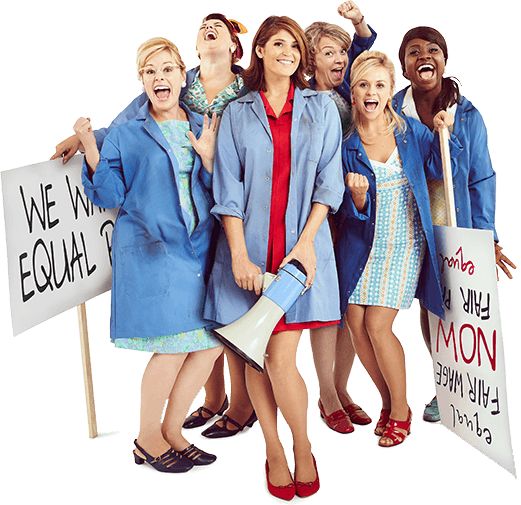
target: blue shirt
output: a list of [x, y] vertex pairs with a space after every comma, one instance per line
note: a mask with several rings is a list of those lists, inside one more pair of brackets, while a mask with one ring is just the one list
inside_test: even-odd
[[[218, 134], [213, 185], [215, 204], [211, 212], [219, 218], [223, 215], [234, 216], [243, 220], [246, 245], [250, 260], [265, 272], [269, 231], [273, 160], [273, 144], [267, 116], [260, 94], [255, 91], [230, 103], [224, 112]], [[341, 126], [336, 106], [329, 97], [308, 89], [295, 89], [291, 137], [291, 170], [288, 203], [286, 213], [286, 255], [294, 247], [305, 225], [314, 202], [322, 203], [335, 212], [341, 203], [344, 190], [341, 162]], [[320, 227], [315, 238], [317, 269], [313, 287], [301, 297], [286, 315], [286, 322], [325, 321], [339, 320], [338, 283], [329, 223], [326, 219]], [[244, 314], [258, 299], [255, 293], [239, 288], [233, 279], [230, 250], [222, 229], [218, 241], [215, 263], [210, 277], [204, 314], [206, 318], [222, 324], [228, 324]]]
[[[452, 165], [457, 224], [461, 227], [492, 230], [494, 234], [494, 240], [498, 241], [495, 224], [496, 178], [489, 155], [487, 139], [487, 131], [481, 115], [471, 102], [462, 96], [457, 106], [453, 131], [463, 146], [463, 151], [456, 160], [457, 165]], [[407, 87], [396, 94], [393, 99], [393, 108], [402, 115], [408, 114], [403, 108]]]
[[[395, 137], [404, 172], [409, 182], [420, 216], [427, 247], [415, 296], [421, 300], [424, 306], [440, 317], [444, 317], [439, 271], [431, 217], [427, 184], [427, 177], [441, 179], [443, 175], [438, 140], [434, 141], [434, 136], [425, 125], [412, 118], [406, 118], [406, 130], [402, 133], [395, 131]], [[335, 245], [340, 288], [341, 312], [345, 313], [349, 297], [355, 288], [367, 262], [374, 237], [376, 213], [376, 181], [374, 173], [358, 133], [356, 131], [343, 143], [342, 154], [344, 173], [353, 172], [359, 173], [367, 177], [369, 184], [365, 213], [358, 212], [355, 207], [350, 192], [346, 190], [341, 208], [337, 216], [337, 239]], [[463, 148], [453, 134], [450, 143], [452, 161], [456, 160]]]
[[[112, 237], [112, 283], [111, 338], [149, 337], [173, 334], [210, 325], [202, 316], [207, 277], [211, 256], [211, 241], [215, 220], [210, 212], [213, 201], [211, 195], [211, 176], [204, 168], [199, 157], [195, 155], [191, 183], [191, 192], [198, 219], [196, 229], [190, 234], [189, 223], [185, 222], [178, 190], [180, 182], [179, 164], [156, 122], [151, 116], [146, 102], [139, 111], [136, 118], [110, 130], [103, 144], [97, 169], [91, 179], [85, 163], [82, 178], [86, 194], [95, 205], [107, 208], [120, 207]], [[198, 137], [202, 129], [202, 117], [186, 110], [192, 132]]]

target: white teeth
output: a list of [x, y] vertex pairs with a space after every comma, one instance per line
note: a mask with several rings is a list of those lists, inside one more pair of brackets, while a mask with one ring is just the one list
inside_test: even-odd
[[424, 65], [420, 65], [417, 69], [418, 72], [427, 71], [432, 71], [434, 70], [434, 66], [430, 64], [422, 64]]
[[284, 64], [289, 65], [293, 64], [293, 61], [289, 60], [276, 60], [280, 63]]
[[170, 89], [169, 87], [160, 85], [161, 86], [158, 86], [154, 87], [154, 91], [169, 91]]

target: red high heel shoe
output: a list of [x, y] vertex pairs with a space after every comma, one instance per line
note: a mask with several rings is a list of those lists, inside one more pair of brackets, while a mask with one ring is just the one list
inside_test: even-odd
[[354, 431], [354, 427], [348, 415], [342, 408], [326, 416], [322, 403], [320, 399], [318, 403], [321, 417], [329, 428], [336, 432], [344, 434], [351, 433]]
[[[379, 446], [384, 447], [393, 447], [401, 444], [410, 433], [410, 430], [412, 418], [412, 413], [409, 407], [407, 419], [403, 421], [396, 420], [390, 417], [388, 424], [379, 441]], [[383, 439], [388, 439], [392, 442], [388, 444], [382, 442]]]
[[382, 436], [386, 428], [389, 421], [390, 411], [390, 409], [384, 409], [382, 408], [379, 419], [377, 422], [374, 432], [374, 434], [380, 437]]
[[295, 481], [296, 495], [302, 498], [310, 496], [314, 494], [319, 490], [320, 486], [319, 476], [315, 459], [312, 453], [313, 462], [316, 474], [315, 480], [310, 482], [302, 482], [296, 480], [296, 468], [295, 471]]
[[269, 465], [267, 459], [265, 465], [266, 474], [266, 478], [268, 490], [270, 494], [276, 497], [284, 500], [289, 501], [293, 499], [296, 493], [296, 486], [294, 481], [287, 485], [277, 486], [272, 484], [269, 479]]

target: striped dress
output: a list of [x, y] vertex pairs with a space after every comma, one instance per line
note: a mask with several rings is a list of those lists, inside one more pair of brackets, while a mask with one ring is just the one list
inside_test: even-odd
[[370, 160], [376, 179], [376, 218], [374, 239], [367, 263], [355, 289], [348, 300], [350, 304], [368, 305], [404, 309], [411, 306], [417, 286], [425, 251], [425, 240], [416, 203], [407, 178], [404, 173], [397, 148], [396, 147], [386, 163]]

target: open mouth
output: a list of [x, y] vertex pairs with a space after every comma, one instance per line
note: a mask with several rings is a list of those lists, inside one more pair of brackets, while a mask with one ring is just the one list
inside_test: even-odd
[[168, 99], [171, 91], [169, 87], [164, 85], [161, 85], [154, 87], [154, 93], [156, 96], [160, 101], [164, 101]]
[[435, 73], [435, 67], [431, 64], [423, 64], [416, 68], [418, 76], [423, 80], [429, 80], [433, 78]]
[[206, 31], [204, 36], [204, 40], [208, 41], [209, 40], [213, 41], [217, 39], [217, 33], [214, 31], [210, 29]]
[[364, 101], [364, 106], [366, 110], [366, 111], [371, 112], [375, 111], [377, 107], [379, 102], [377, 100], [371, 99], [369, 99]]
[[342, 79], [342, 75], [344, 68], [345, 67], [336, 67], [331, 70], [332, 75], [335, 80], [340, 80]]

